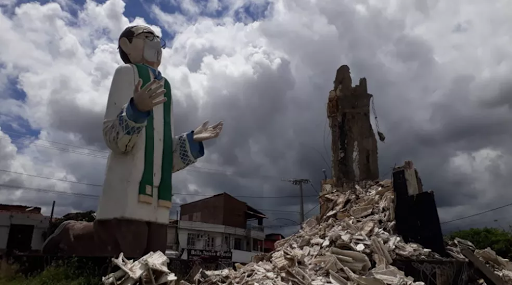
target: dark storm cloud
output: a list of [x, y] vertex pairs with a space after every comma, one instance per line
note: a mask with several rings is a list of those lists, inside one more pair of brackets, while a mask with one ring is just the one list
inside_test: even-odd
[[[472, 192], [457, 198], [452, 194], [448, 195], [447, 186], [459, 189], [467, 187], [467, 177], [455, 178], [449, 174], [438, 173], [455, 150], [447, 149], [434, 149], [422, 143], [425, 133], [405, 119], [415, 111], [405, 109], [403, 104], [417, 99], [418, 88], [425, 97], [435, 90], [428, 84], [435, 83], [431, 73], [437, 71], [431, 47], [422, 40], [403, 33], [403, 24], [389, 20], [377, 13], [371, 16], [374, 24], [369, 24], [345, 7], [323, 11], [327, 16], [327, 21], [335, 26], [337, 37], [321, 37], [313, 42], [307, 35], [282, 36], [287, 27], [276, 29], [276, 22], [262, 23], [261, 31], [269, 38], [269, 43], [288, 55], [287, 61], [275, 72], [263, 69], [257, 74], [256, 80], [249, 78], [212, 77], [208, 90], [208, 99], [205, 107], [201, 109], [201, 116], [208, 118], [217, 117], [226, 121], [222, 136], [206, 148], [208, 155], [218, 155], [217, 168], [236, 170], [229, 176], [210, 174], [190, 174], [189, 178], [200, 188], [216, 192], [226, 192], [236, 195], [273, 196], [298, 195], [298, 187], [279, 183], [278, 178], [310, 178], [319, 190], [322, 174], [320, 169], [327, 168], [323, 159], [330, 163], [330, 136], [324, 140], [325, 104], [337, 67], [343, 63], [351, 66], [354, 81], [363, 76], [368, 77], [370, 90], [376, 97], [381, 126], [385, 128], [388, 141], [385, 145], [379, 144], [381, 156], [380, 165], [382, 174], [389, 175], [390, 166], [401, 163], [406, 159], [414, 159], [421, 173], [440, 183], [431, 183], [437, 188], [440, 205], [452, 205], [462, 201], [470, 201], [475, 198]], [[258, 208], [269, 209], [298, 209], [298, 199], [241, 199]], [[390, 56], [398, 64], [404, 67], [405, 71], [395, 72], [384, 62], [379, 59], [379, 47], [386, 47]], [[448, 119], [443, 118], [436, 129], [430, 130], [429, 137], [438, 137], [444, 130], [443, 126]], [[297, 215], [290, 213], [269, 212], [272, 219]], [[306, 198], [306, 210], [318, 204], [316, 198]], [[288, 60], [300, 66], [300, 70], [292, 72]], [[258, 178], [259, 174], [268, 175], [273, 173], [276, 178]], [[313, 189], [306, 185], [305, 191], [314, 194]], [[252, 179], [242, 179], [248, 173], [252, 173]], [[352, 31], [346, 29], [347, 23], [351, 23]], [[252, 151], [251, 143], [257, 146], [257, 151]], [[452, 102], [444, 102], [440, 105], [451, 106]], [[387, 119], [396, 121], [387, 125]], [[413, 102], [413, 107], [423, 105]], [[226, 90], [228, 96], [221, 95]], [[269, 190], [263, 191], [265, 184]]]
[[[288, 8], [293, 17], [282, 20], [270, 16], [256, 28], [264, 39], [269, 58], [280, 58], [280, 68], [273, 69], [262, 63], [253, 63], [254, 75], [234, 76], [221, 72], [208, 74], [204, 99], [201, 103], [190, 93], [174, 93], [175, 131], [180, 133], [192, 130], [206, 120], [213, 124], [224, 119], [225, 126], [220, 137], [206, 143], [206, 156], [200, 160], [206, 165], [193, 166], [174, 175], [174, 191], [178, 193], [198, 194], [227, 192], [235, 196], [298, 196], [298, 187], [280, 180], [284, 178], [310, 178], [318, 191], [323, 168], [329, 173], [330, 155], [330, 130], [325, 128], [327, 95], [332, 87], [336, 69], [343, 64], [349, 64], [355, 84], [360, 77], [367, 77], [369, 90], [374, 96], [380, 127], [387, 137], [386, 144], [379, 143], [379, 165], [382, 178], [389, 178], [391, 166], [402, 164], [404, 160], [413, 160], [426, 188], [435, 191], [438, 206], [442, 209], [466, 207], [464, 211], [448, 214], [459, 216], [498, 206], [512, 196], [507, 186], [512, 184], [508, 169], [512, 169], [510, 138], [512, 134], [510, 107], [512, 100], [512, 86], [503, 80], [481, 79], [469, 74], [448, 74], [434, 56], [433, 48], [422, 38], [406, 33], [404, 22], [387, 18], [381, 11], [370, 10], [363, 16], [342, 2], [334, 7], [319, 2], [317, 7], [309, 7], [305, 2]], [[105, 148], [101, 132], [103, 114], [80, 109], [69, 96], [69, 100], [52, 101], [49, 107], [53, 109], [52, 126], [62, 132], [79, 134], [88, 145]], [[484, 148], [493, 148], [504, 154], [485, 169], [487, 186], [482, 186], [483, 178], [453, 169], [450, 159], [463, 152], [475, 152]], [[266, 212], [270, 224], [288, 224], [276, 219], [281, 217], [298, 221], [298, 197], [278, 199], [244, 198], [240, 199], [259, 209], [275, 210]], [[72, 170], [77, 180], [102, 184], [106, 160], [99, 159], [86, 163], [97, 167], [83, 170], [84, 157], [68, 157], [59, 167]], [[211, 53], [218, 59], [224, 52], [216, 47], [206, 47], [190, 55], [185, 63], [191, 72], [200, 72], [204, 58]], [[64, 196], [59, 201], [60, 205], [66, 205], [63, 211], [71, 208], [88, 210], [95, 207], [95, 200]], [[185, 203], [205, 197], [189, 195], [175, 195], [174, 203]], [[456, 223], [457, 228], [484, 222], [493, 215]], [[69, 185], [71, 191], [97, 193], [102, 189]], [[48, 206], [53, 198], [49, 196], [39, 200], [27, 195], [27, 201]], [[426, 1], [416, 1], [416, 8], [427, 16], [430, 12]], [[318, 205], [316, 197], [305, 197], [306, 211]], [[292, 233], [297, 227], [267, 229], [273, 232]], [[317, 194], [311, 185], [304, 185], [304, 195], [309, 196]], [[487, 100], [472, 100], [472, 95], [489, 92]], [[172, 78], [174, 86], [187, 85], [184, 78]], [[54, 92], [59, 92], [67, 82], [62, 80]], [[315, 208], [308, 216], [318, 212]], [[441, 216], [442, 220], [454, 218]], [[175, 43], [181, 35], [176, 34]]]
[[[236, 172], [243, 172], [246, 168], [279, 174], [303, 175], [312, 179], [319, 186], [320, 169], [325, 168], [321, 158], [313, 149], [324, 150], [322, 123], [325, 119], [325, 102], [336, 68], [345, 62], [352, 68], [354, 81], [363, 76], [369, 80], [370, 92], [376, 96], [376, 103], [381, 125], [388, 138], [386, 144], [379, 144], [381, 175], [388, 177], [390, 167], [409, 159], [414, 160], [427, 189], [434, 189], [440, 207], [472, 205], [480, 202], [481, 191], [504, 191], [500, 189], [482, 189], [474, 183], [480, 179], [471, 175], [455, 172], [450, 167], [449, 160], [461, 151], [472, 152], [487, 147], [496, 147], [508, 153], [503, 147], [504, 138], [510, 135], [509, 114], [496, 113], [473, 102], [469, 98], [473, 91], [470, 87], [475, 78], [462, 74], [444, 85], [442, 67], [434, 60], [432, 47], [421, 39], [404, 33], [402, 23], [389, 20], [378, 13], [371, 15], [372, 25], [359, 19], [344, 6], [324, 12], [329, 22], [333, 24], [338, 32], [338, 39], [322, 37], [313, 42], [299, 34], [289, 38], [280, 36], [282, 31], [275, 28], [277, 23], [269, 23], [273, 30], [265, 31], [265, 23], [262, 27], [270, 43], [289, 55], [289, 59], [303, 68], [295, 73], [295, 88], [279, 90], [276, 86], [258, 82], [249, 97], [244, 97], [244, 106], [239, 98], [230, 97], [220, 100], [221, 96], [214, 96], [215, 88], [210, 90], [217, 103], [211, 106], [211, 114], [222, 113], [226, 119], [227, 132], [216, 143], [212, 152], [231, 159], [224, 161], [225, 165], [242, 162], [240, 157], [233, 154], [239, 149], [248, 150], [247, 142], [263, 136], [267, 141], [258, 143], [260, 155], [278, 163], [261, 164], [255, 161], [249, 166], [239, 164]], [[261, 183], [240, 183], [226, 182], [232, 178], [205, 179], [202, 183], [218, 189], [227, 189], [231, 193], [261, 193]], [[257, 205], [270, 205], [274, 207], [297, 206], [297, 201], [284, 199], [268, 201], [261, 200], [250, 203]], [[271, 89], [274, 100], [262, 100], [256, 105], [249, 104], [255, 96], [263, 98], [269, 93], [262, 86]], [[500, 181], [509, 180], [495, 167], [488, 170], [490, 176]], [[292, 189], [285, 191], [277, 185], [272, 188], [275, 195], [296, 192]], [[273, 117], [279, 106], [279, 120], [268, 124], [262, 118]], [[418, 111], [428, 115], [426, 120], [420, 121], [408, 119], [416, 116]], [[389, 56], [399, 69], [380, 59], [383, 55]], [[429, 104], [431, 97], [440, 92], [444, 95], [436, 101]], [[236, 90], [237, 86], [224, 78], [222, 82]], [[310, 73], [315, 75], [306, 83], [302, 80]], [[380, 47], [386, 47], [387, 54], [380, 53]], [[245, 134], [242, 138], [232, 136], [232, 134]], [[485, 204], [499, 203], [498, 198]], [[285, 82], [276, 82], [282, 86], [290, 86]], [[306, 201], [314, 205], [315, 198]], [[244, 94], [242, 90], [230, 93]], [[509, 98], [502, 94], [496, 98]], [[282, 100], [286, 100], [287, 104], [281, 105]], [[326, 142], [328, 150], [330, 138]], [[345, 28], [351, 26], [352, 31]]]
[[[96, 112], [92, 113], [90, 109], [85, 106], [80, 106], [76, 101], [76, 97], [72, 96], [58, 96], [57, 92], [64, 92], [69, 93], [70, 90], [79, 96], [87, 96], [78, 90], [74, 90], [69, 82], [71, 78], [62, 78], [57, 83], [54, 88], [48, 104], [48, 112], [51, 125], [56, 129], [65, 133], [75, 134], [81, 137], [84, 142], [88, 145], [103, 149], [106, 149], [102, 135], [102, 127], [104, 112]], [[105, 94], [106, 99], [109, 94]]]
[[[354, 71], [356, 81], [357, 75], [368, 76], [370, 81], [387, 72], [387, 67], [384, 62], [376, 60], [378, 46], [390, 46], [396, 54], [396, 59], [406, 64], [423, 64], [432, 65], [432, 49], [420, 40], [403, 34], [401, 30], [381, 29], [390, 35], [380, 35], [377, 40], [372, 37], [371, 25], [356, 26], [362, 36], [342, 35], [351, 39], [349, 46], [359, 47], [345, 57], [346, 62], [339, 61], [340, 53], [349, 49], [341, 35], [344, 31], [344, 21], [339, 23], [336, 19], [328, 19], [335, 24], [341, 36], [337, 38], [322, 37], [315, 41], [306, 36], [282, 37], [282, 30], [267, 30], [263, 23], [262, 30], [272, 44], [289, 56], [288, 60], [293, 61], [302, 68], [293, 74], [287, 61], [274, 74], [268, 70], [261, 70], [253, 80], [248, 83], [242, 78], [211, 78], [215, 82], [222, 82], [222, 85], [209, 85], [207, 105], [200, 115], [221, 116], [225, 121], [225, 129], [221, 137], [207, 150], [219, 156], [217, 168], [237, 169], [231, 177], [194, 177], [194, 184], [205, 189], [215, 189], [237, 195], [251, 194], [265, 196], [298, 195], [298, 188], [291, 185], [279, 184], [278, 178], [310, 178], [318, 190], [322, 174], [321, 170], [327, 168], [324, 159], [330, 164], [330, 153], [325, 153], [325, 149], [330, 149], [329, 137], [324, 141], [324, 127], [326, 119], [325, 108], [328, 92], [331, 89], [335, 71], [340, 64], [348, 63]], [[255, 207], [270, 209], [291, 208], [298, 210], [297, 198], [285, 199], [243, 199]], [[377, 84], [374, 88], [376, 96], [397, 98], [392, 92], [399, 93], [400, 86], [382, 88]], [[247, 172], [253, 173], [254, 178], [262, 174], [268, 175], [274, 173], [275, 178], [264, 178], [249, 183], [238, 177]], [[386, 161], [381, 161], [381, 168], [388, 170], [395, 162], [396, 157], [392, 156]], [[318, 205], [316, 198], [306, 198], [307, 206]], [[399, 78], [389, 78], [386, 83], [395, 83]], [[315, 193], [310, 186], [305, 186], [305, 192]], [[389, 23], [381, 17], [376, 19], [384, 25]], [[257, 150], [251, 152], [251, 143], [257, 144]], [[261, 191], [266, 182], [271, 191]], [[386, 110], [381, 110], [380, 118], [386, 118]], [[387, 135], [393, 137], [394, 129], [387, 130]], [[289, 214], [270, 213], [274, 217]], [[389, 26], [402, 27], [392, 21]], [[230, 96], [220, 95], [225, 89]], [[350, 12], [345, 11], [348, 17], [354, 17]], [[274, 29], [277, 23], [269, 23]], [[343, 50], [336, 49], [339, 45]], [[412, 76], [419, 76], [412, 72]]]

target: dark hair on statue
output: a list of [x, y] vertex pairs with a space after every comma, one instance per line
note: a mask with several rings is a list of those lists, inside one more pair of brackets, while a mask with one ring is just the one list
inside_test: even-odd
[[135, 26], [130, 26], [126, 28], [125, 28], [119, 37], [118, 44], [118, 46], [119, 54], [122, 60], [125, 64], [129, 64], [132, 63], [125, 51], [123, 51], [120, 45], [120, 42], [121, 38], [125, 38], [131, 43], [135, 34], [135, 33], [133, 30], [134, 27], [137, 27]]

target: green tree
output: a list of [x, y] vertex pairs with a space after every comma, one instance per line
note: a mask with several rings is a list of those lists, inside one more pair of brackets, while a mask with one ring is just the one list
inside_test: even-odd
[[464, 230], [458, 231], [451, 233], [448, 237], [451, 241], [457, 237], [461, 239], [467, 240], [474, 244], [476, 248], [480, 249], [484, 249], [488, 247], [495, 251], [499, 256], [512, 260], [512, 233], [505, 231], [501, 229], [493, 228], [489, 228], [472, 228], [468, 230]]

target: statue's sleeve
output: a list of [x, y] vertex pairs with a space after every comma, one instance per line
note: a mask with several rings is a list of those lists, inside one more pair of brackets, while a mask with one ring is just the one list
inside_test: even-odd
[[140, 135], [146, 124], [146, 120], [149, 116], [151, 112], [141, 112], [135, 106], [133, 100], [133, 93], [136, 81], [136, 74], [132, 65], [122, 65], [117, 68], [114, 74], [110, 88], [103, 126], [103, 133], [104, 139], [108, 147], [115, 153], [129, 153], [133, 148], [137, 142]]
[[[193, 131], [176, 136], [173, 139], [173, 173], [183, 169], [190, 165], [194, 163], [200, 158], [204, 155], [204, 147], [203, 142], [197, 142], [193, 140], [194, 131]], [[171, 111], [171, 115], [172, 133], [174, 133], [173, 115], [174, 111]]]

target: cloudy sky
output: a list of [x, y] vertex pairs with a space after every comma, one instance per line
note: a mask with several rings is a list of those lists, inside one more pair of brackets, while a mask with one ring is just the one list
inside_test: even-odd
[[[0, 202], [40, 206], [48, 215], [52, 201], [56, 200], [56, 215], [62, 215], [72, 211], [95, 210], [103, 179], [108, 151], [102, 139], [102, 122], [112, 73], [121, 62], [117, 52], [117, 38], [123, 28], [132, 23], [152, 25], [167, 40], [169, 48], [165, 50], [161, 70], [173, 86], [176, 131], [181, 132], [192, 130], [205, 120], [225, 122], [223, 133], [217, 140], [206, 143], [206, 156], [197, 164], [174, 175], [175, 206], [226, 191], [269, 215], [268, 225], [289, 225], [266, 230], [290, 233], [298, 229], [292, 225], [299, 219], [298, 188], [280, 180], [287, 178], [310, 178], [314, 184], [304, 188], [308, 217], [318, 213], [316, 195], [324, 167], [329, 174], [330, 154], [330, 135], [326, 122], [325, 103], [337, 68], [344, 63], [350, 66], [353, 78], [367, 77], [370, 93], [374, 94], [380, 127], [388, 139], [379, 145], [381, 178], [388, 178], [393, 165], [413, 160], [427, 189], [435, 190], [441, 221], [447, 221], [512, 203], [512, 158], [512, 85], [509, 78], [512, 73], [512, 41], [509, 28], [512, 24], [512, 4], [505, 0], [422, 0], [406, 1], [384, 0], [293, 0], [159, 0], [154, 3], [138, 0], [32, 2], [11, 0], [0, 0], [0, 135]], [[472, 226], [493, 225], [506, 228], [511, 222], [512, 206], [442, 226], [447, 231]]]

